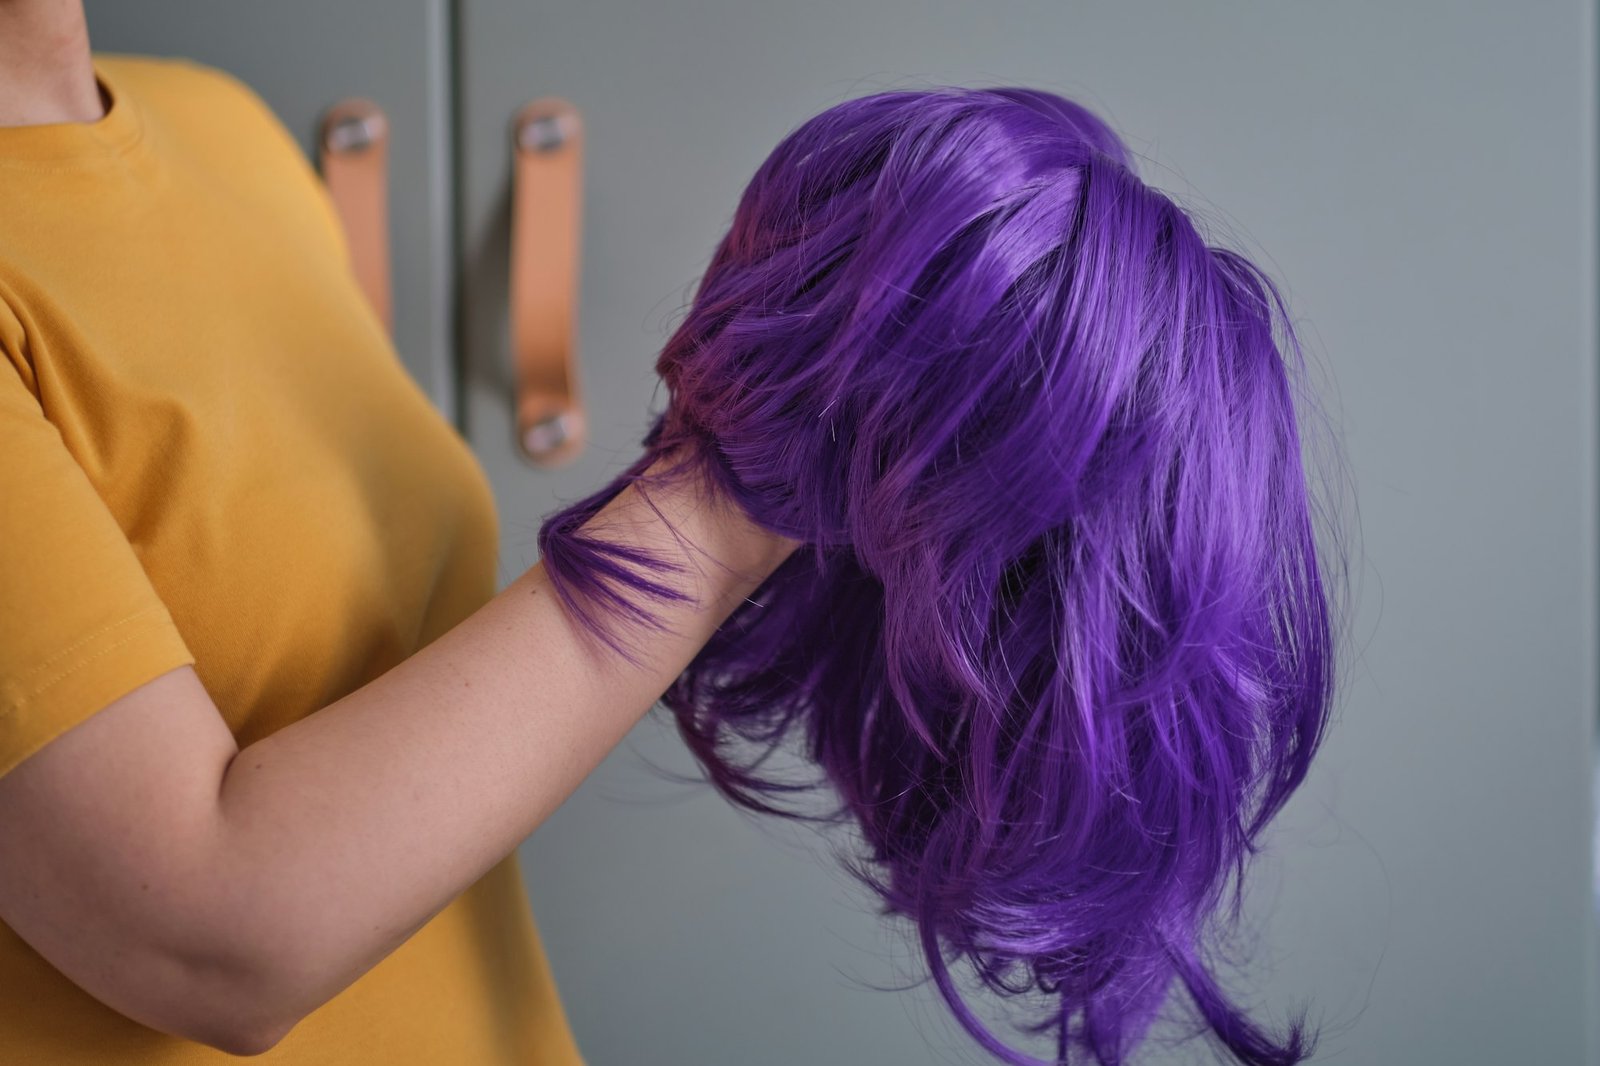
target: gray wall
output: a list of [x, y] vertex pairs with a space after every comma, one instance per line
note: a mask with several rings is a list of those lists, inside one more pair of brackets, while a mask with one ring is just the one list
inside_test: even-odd
[[[1590, 1063], [1595, 1002], [1591, 798], [1595, 729], [1595, 13], [1580, 1], [1072, 2], [601, 0], [556, 5], [460, 0], [452, 23], [434, 3], [275, 6], [207, 3], [90, 4], [96, 45], [186, 51], [234, 67], [305, 129], [309, 92], [362, 91], [415, 116], [416, 133], [395, 129], [396, 181], [428, 184], [394, 213], [405, 274], [438, 254], [442, 187], [458, 197], [463, 422], [500, 492], [503, 584], [535, 561], [538, 518], [597, 486], [635, 455], [656, 385], [650, 369], [752, 170], [788, 128], [835, 102], [878, 89], [938, 83], [1029, 84], [1073, 95], [1106, 115], [1144, 159], [1144, 171], [1282, 280], [1343, 432], [1354, 479], [1357, 607], [1338, 719], [1312, 778], [1278, 823], [1250, 894], [1255, 963], [1235, 983], [1270, 1021], [1307, 998], [1327, 1025], [1319, 1062], [1467, 1066]], [[739, 816], [702, 788], [668, 783], [651, 766], [694, 772], [662, 715], [644, 722], [521, 851], [536, 914], [581, 1045], [594, 1066], [982, 1062], [927, 991], [871, 991], [920, 976], [904, 930], [882, 924], [808, 831]], [[512, 453], [504, 297], [508, 121], [518, 104], [545, 93], [566, 96], [584, 110], [589, 144], [580, 350], [595, 442], [582, 461], [555, 474], [528, 468]], [[412, 283], [420, 307], [399, 322], [402, 351], [429, 351], [451, 313], [446, 285]], [[1148, 1063], [1215, 1061], [1202, 1047], [1148, 1051]], [[453, 56], [454, 88], [427, 74]], [[451, 142], [461, 149], [453, 172], [436, 169]]]

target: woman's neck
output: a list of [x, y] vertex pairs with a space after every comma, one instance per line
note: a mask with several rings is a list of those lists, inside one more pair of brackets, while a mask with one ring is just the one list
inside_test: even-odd
[[0, 0], [0, 127], [69, 122], [91, 122], [103, 117], [106, 107], [94, 74], [82, 0]]

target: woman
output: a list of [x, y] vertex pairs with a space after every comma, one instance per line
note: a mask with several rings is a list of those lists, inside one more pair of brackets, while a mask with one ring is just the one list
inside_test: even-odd
[[[187, 62], [93, 55], [77, 0], [0, 0], [0, 663], [0, 1062], [200, 1064], [243, 1053], [288, 1063], [580, 1063], [529, 912], [513, 851], [637, 722], [728, 614], [796, 545], [753, 526], [734, 508], [683, 493], [621, 494], [593, 520], [608, 535], [692, 564], [671, 580], [684, 594], [636, 666], [580, 639], [536, 565], [496, 596], [494, 498], [471, 452], [404, 371], [348, 270], [337, 221], [312, 171], [268, 108], [232, 77]], [[722, 565], [709, 565], [674, 537], [663, 516]]]

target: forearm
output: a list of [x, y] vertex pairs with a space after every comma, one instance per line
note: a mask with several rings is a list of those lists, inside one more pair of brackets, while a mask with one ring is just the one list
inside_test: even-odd
[[759, 585], [785, 554], [773, 541], [708, 514], [680, 495], [651, 494], [680, 530], [741, 574], [731, 574], [682, 546], [630, 487], [590, 523], [610, 538], [648, 548], [686, 566], [684, 573], [662, 578], [699, 602], [651, 606], [673, 630], [643, 638], [644, 665], [638, 669], [581, 637], [553, 594], [542, 565], [534, 567], [473, 615], [387, 673], [320, 711], [240, 751], [223, 778], [218, 812], [216, 881], [234, 923], [238, 957], [262, 960], [243, 996], [275, 1004], [285, 1027], [321, 1004], [383, 958], [532, 833], [642, 717], [742, 598]]

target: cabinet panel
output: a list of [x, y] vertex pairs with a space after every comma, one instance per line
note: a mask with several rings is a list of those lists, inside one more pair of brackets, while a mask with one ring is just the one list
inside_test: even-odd
[[92, 45], [96, 50], [182, 56], [223, 68], [246, 82], [272, 107], [314, 161], [319, 121], [324, 110], [344, 96], [365, 96], [375, 101], [390, 119], [388, 184], [395, 343], [403, 361], [440, 410], [455, 422], [457, 397], [450, 304], [452, 219], [448, 45], [449, 12], [444, 0], [401, 0], [330, 4], [307, 0], [287, 0], [266, 4], [235, 0], [141, 0], [137, 3], [91, 0], [85, 4]]
[[[1593, 19], [1580, 2], [1238, 5], [1167, 2], [1038, 2], [603, 0], [563, 5], [462, 0], [458, 25], [467, 427], [498, 489], [503, 518], [502, 584], [535, 562], [539, 517], [599, 486], [635, 455], [650, 411], [665, 401], [651, 370], [751, 172], [788, 129], [830, 104], [877, 89], [944, 83], [1037, 85], [1073, 95], [1104, 113], [1146, 159], [1143, 169], [1284, 281], [1313, 353], [1332, 377], [1360, 501], [1356, 617], [1346, 656], [1343, 710], [1313, 778], [1280, 822], [1251, 894], [1258, 960], [1236, 982], [1270, 1022], [1307, 997], [1327, 1024], [1322, 1057], [1357, 1062], [1491, 1066], [1585, 1061], [1589, 982], [1595, 481], [1592, 322]], [[915, 951], [883, 925], [806, 830], [741, 818], [705, 789], [666, 783], [648, 764], [693, 771], [660, 711], [629, 738], [522, 850], [534, 904], [579, 1040], [596, 1065], [982, 1062], [925, 988], [902, 994], [869, 989], [920, 977]], [[577, 464], [554, 472], [531, 469], [514, 454], [504, 295], [511, 117], [522, 102], [548, 93], [572, 100], [585, 115], [588, 158], [579, 345], [594, 443]], [[1147, 1063], [1209, 1060], [1203, 1046], [1143, 1058]]]

